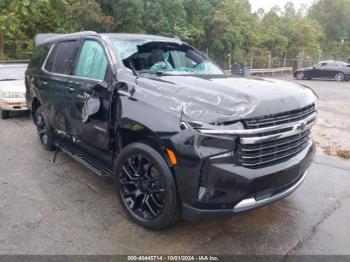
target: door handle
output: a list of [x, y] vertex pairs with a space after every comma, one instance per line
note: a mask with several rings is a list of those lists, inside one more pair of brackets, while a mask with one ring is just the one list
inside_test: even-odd
[[42, 81], [42, 85], [47, 86], [48, 84], [48, 82], [46, 81]]
[[71, 87], [68, 87], [66, 88], [69, 93], [73, 93], [75, 90], [75, 89]]
[[76, 81], [77, 82], [73, 81], [68, 81], [68, 86], [80, 86], [80, 82]]

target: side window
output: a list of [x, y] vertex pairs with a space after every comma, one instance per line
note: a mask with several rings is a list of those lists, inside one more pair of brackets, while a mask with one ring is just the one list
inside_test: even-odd
[[77, 64], [75, 75], [77, 76], [89, 78], [99, 80], [104, 80], [105, 78], [108, 63], [107, 58], [104, 52], [104, 50], [100, 43], [96, 41], [92, 40], [86, 40], [83, 45], [80, 54]]
[[326, 63], [320, 63], [315, 66], [315, 67], [319, 69], [322, 68], [323, 68], [328, 64]]
[[328, 68], [337, 68], [338, 66], [338, 64], [334, 63], [327, 63], [325, 67]]
[[46, 45], [41, 45], [37, 47], [33, 54], [29, 64], [28, 67], [30, 69], [36, 69], [41, 67], [49, 51], [50, 47], [49, 45], [45, 44]]
[[[54, 48], [54, 49], [50, 56], [48, 62], [46, 66], [50, 67], [52, 63], [52, 67], [51, 72], [68, 75], [72, 74], [74, 63], [75, 56], [78, 45], [78, 41], [66, 41], [58, 44], [58, 46]], [[51, 62], [50, 57], [51, 59], [51, 55], [54, 57], [53, 62]], [[46, 68], [49, 69], [51, 68]]]
[[53, 64], [56, 56], [57, 46], [58, 45], [55, 45], [52, 50], [46, 62], [45, 66], [45, 70], [47, 70], [49, 72], [53, 71], [52, 70]]

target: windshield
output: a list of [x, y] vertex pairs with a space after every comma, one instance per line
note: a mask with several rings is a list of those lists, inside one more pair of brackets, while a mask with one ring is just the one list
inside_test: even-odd
[[126, 67], [139, 73], [160, 73], [176, 75], [187, 74], [220, 75], [224, 75], [223, 71], [199, 52], [187, 45], [170, 42], [147, 42], [144, 40], [128, 40], [112, 39], [112, 42], [116, 50], [117, 54], [123, 62]]
[[25, 72], [27, 68], [27, 65], [12, 65], [8, 64], [10, 65], [0, 65], [0, 81], [4, 81], [9, 80], [7, 81], [16, 80], [23, 80], [25, 77]]

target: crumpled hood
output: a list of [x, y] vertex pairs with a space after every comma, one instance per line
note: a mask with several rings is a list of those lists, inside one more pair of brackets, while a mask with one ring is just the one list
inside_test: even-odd
[[301, 108], [311, 104], [315, 102], [316, 98], [313, 92], [308, 88], [288, 82], [279, 80], [258, 78], [240, 78], [225, 76], [214, 77], [206, 76], [158, 76], [151, 75], [148, 77], [141, 77], [137, 80], [138, 88], [133, 96], [139, 100], [157, 107], [161, 110], [168, 110], [180, 113], [182, 112], [183, 116], [191, 120], [207, 123], [218, 123], [234, 121], [239, 119], [274, 114]]
[[25, 85], [24, 80], [15, 80], [11, 81], [0, 81], [0, 93], [7, 92], [14, 92], [25, 93], [26, 89], [25, 90]]

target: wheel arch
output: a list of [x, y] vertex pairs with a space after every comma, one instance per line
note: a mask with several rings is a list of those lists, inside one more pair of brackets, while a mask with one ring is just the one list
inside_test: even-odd
[[140, 123], [133, 121], [131, 124], [130, 122], [126, 125], [121, 125], [118, 129], [117, 133], [119, 149], [119, 153], [124, 148], [130, 144], [138, 142], [139, 143], [143, 143], [148, 145], [157, 151], [165, 160], [171, 169], [173, 169], [169, 156], [167, 153], [167, 149], [172, 149], [172, 147], [169, 143], [171, 141], [167, 139], [158, 134], [154, 131]]
[[36, 111], [42, 104], [38, 98], [37, 97], [33, 97], [31, 104], [30, 111], [31, 111], [31, 115], [34, 122], [35, 121], [35, 117]]

